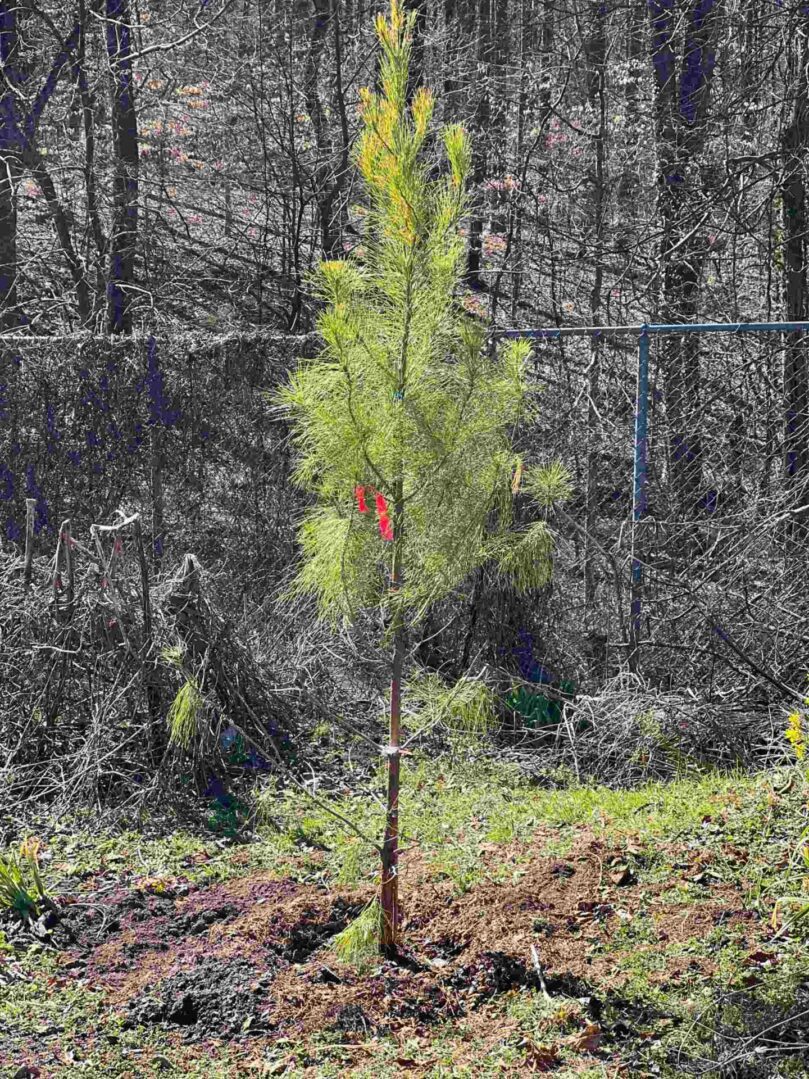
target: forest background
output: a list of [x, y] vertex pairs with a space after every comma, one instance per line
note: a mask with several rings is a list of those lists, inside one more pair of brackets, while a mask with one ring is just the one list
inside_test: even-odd
[[[579, 328], [580, 336], [535, 337], [526, 371], [532, 419], [509, 430], [517, 458], [509, 492], [517, 533], [535, 524], [553, 571], [517, 590], [495, 564], [480, 564], [414, 626], [393, 683], [402, 674], [404, 939], [416, 962], [351, 969], [358, 934], [375, 949], [382, 768], [393, 754], [384, 716], [391, 706], [390, 619], [381, 605], [361, 612], [351, 627], [317, 621], [314, 601], [289, 590], [301, 560], [297, 529], [313, 499], [295, 486], [289, 409], [277, 393], [298, 361], [320, 351], [311, 273], [322, 259], [364, 261], [368, 201], [354, 165], [362, 88], [376, 82], [375, 0], [0, 0], [0, 845], [0, 1074], [76, 1066], [115, 1076], [177, 1068], [184, 1074], [296, 1071], [379, 1075], [459, 1066], [452, 1074], [523, 1074], [569, 1064], [580, 1074], [736, 1074], [802, 1075], [806, 1044], [807, 747], [809, 358], [803, 333], [670, 334], [651, 338], [645, 515], [632, 520], [639, 325], [809, 320], [806, 195], [809, 142], [809, 4], [786, 0], [409, 0], [415, 17], [411, 84], [436, 91], [438, 124], [461, 122], [472, 141], [470, 208], [461, 226], [467, 264], [455, 311], [494, 349], [503, 330]], [[560, 461], [571, 498], [532, 506], [530, 474]], [[438, 498], [430, 524], [461, 530]], [[436, 179], [443, 165], [437, 138], [425, 147]]]
[[[153, 631], [148, 584], [191, 550], [215, 573], [223, 610], [244, 613], [243, 634], [254, 635], [295, 559], [294, 528], [302, 503], [288, 483], [291, 461], [286, 424], [264, 399], [296, 357], [317, 348], [307, 276], [321, 257], [362, 256], [364, 206], [351, 157], [357, 133], [359, 89], [374, 78], [373, 4], [356, 1], [132, 3], [127, 0], [1, 3], [0, 307], [5, 333], [0, 382], [0, 495], [6, 553], [16, 558], [27, 539], [46, 602], [74, 611], [59, 569], [65, 565], [64, 521], [72, 522], [74, 542], [92, 523], [141, 512], [145, 556], [138, 562], [116, 533], [105, 535], [129, 588], [130, 623], [94, 585], [103, 615], [99, 641], [112, 655], [121, 623], [135, 651]], [[473, 139], [472, 208], [464, 228], [469, 265], [460, 304], [494, 331], [512, 328], [807, 318], [805, 186], [809, 120], [809, 7], [775, 0], [553, 3], [536, 0], [419, 0], [416, 10], [413, 79], [437, 90], [441, 121], [462, 121]], [[520, 598], [495, 574], [483, 570], [426, 622], [416, 659], [448, 677], [498, 670], [520, 725], [559, 727], [559, 702], [604, 687], [631, 659], [630, 561], [638, 553], [646, 566], [641, 655], [632, 664], [660, 693], [692, 694], [702, 720], [695, 740], [715, 755], [745, 759], [779, 736], [783, 706], [801, 702], [806, 653], [804, 501], [809, 465], [809, 377], [802, 335], [670, 336], [653, 341], [648, 519], [631, 530], [636, 339], [593, 335], [536, 343], [533, 382], [542, 392], [541, 420], [518, 438], [526, 460], [561, 459], [571, 472], [576, 497], [553, 516], [556, 545], [555, 583]], [[53, 719], [64, 710], [67, 678], [49, 674], [35, 707]], [[691, 714], [672, 720], [680, 739], [699, 727]], [[30, 682], [12, 678], [30, 718]]]

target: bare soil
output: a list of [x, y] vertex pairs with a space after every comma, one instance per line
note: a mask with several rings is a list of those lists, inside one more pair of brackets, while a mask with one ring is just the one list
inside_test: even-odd
[[[562, 859], [543, 854], [548, 836], [539, 831], [529, 848], [495, 846], [483, 856], [492, 866], [512, 870], [508, 884], [486, 880], [459, 896], [450, 881], [440, 881], [416, 849], [408, 853], [403, 869], [404, 943], [399, 961], [375, 961], [364, 971], [340, 964], [328, 947], [330, 939], [355, 917], [373, 895], [369, 888], [328, 889], [255, 874], [212, 885], [143, 882], [94, 896], [90, 891], [68, 907], [55, 934], [63, 976], [102, 990], [109, 1005], [126, 1016], [127, 1025], [158, 1025], [192, 1046], [214, 1038], [243, 1043], [245, 1060], [283, 1037], [296, 1043], [328, 1030], [347, 1044], [365, 1042], [375, 1034], [427, 1040], [437, 1025], [462, 1020], [483, 1039], [492, 1035], [489, 1004], [520, 986], [546, 987], [551, 995], [574, 996], [586, 1004], [587, 1023], [577, 1032], [583, 1053], [597, 1052], [603, 1062], [623, 1042], [638, 1035], [651, 1016], [621, 1001], [627, 975], [617, 968], [609, 942], [641, 909], [655, 927], [657, 941], [637, 944], [637, 952], [705, 936], [718, 925], [738, 927], [752, 957], [761, 954], [766, 930], [752, 913], [739, 907], [738, 889], [720, 883], [705, 888], [699, 900], [672, 901], [671, 878], [664, 884], [638, 884], [631, 869], [584, 828], [569, 855]], [[708, 979], [716, 972], [710, 956], [672, 956], [650, 973], [649, 982], [663, 986], [694, 975]], [[684, 881], [705, 870], [691, 859], [676, 871]], [[553, 1053], [538, 1054], [535, 1071], [554, 1069]], [[501, 1038], [509, 1032], [501, 1022], [495, 1034]]]

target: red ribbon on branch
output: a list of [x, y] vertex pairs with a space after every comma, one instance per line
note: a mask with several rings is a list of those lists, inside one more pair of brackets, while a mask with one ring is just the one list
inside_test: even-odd
[[[374, 496], [380, 534], [384, 541], [393, 541], [393, 531], [390, 519], [388, 503], [383, 495], [379, 491], [374, 491]], [[368, 513], [368, 507], [366, 499], [366, 487], [362, 485], [357, 485], [354, 490], [358, 511], [363, 514]]]
[[381, 537], [386, 541], [393, 541], [393, 531], [389, 516], [387, 501], [381, 493], [376, 492], [375, 499], [379, 528]]

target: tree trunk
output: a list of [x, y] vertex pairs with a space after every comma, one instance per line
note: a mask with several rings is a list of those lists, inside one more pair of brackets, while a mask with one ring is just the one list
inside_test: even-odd
[[[662, 235], [660, 257], [661, 268], [660, 319], [666, 323], [694, 322], [699, 310], [699, 291], [706, 240], [697, 225], [702, 199], [701, 155], [705, 147], [711, 83], [719, 24], [720, 4], [715, 0], [690, 0], [684, 21], [686, 26], [679, 81], [675, 42], [675, 0], [649, 0], [652, 23], [652, 56], [656, 88], [656, 135], [658, 158], [658, 210]], [[676, 511], [688, 517], [695, 511], [702, 486], [702, 441], [697, 410], [702, 395], [698, 336], [690, 335], [667, 335], [661, 344], [669, 441], [670, 475]]]
[[[84, 133], [84, 157], [83, 170], [88, 223], [90, 227], [86, 230], [85, 253], [85, 264], [89, 275], [89, 267], [95, 263], [96, 303], [103, 292], [103, 264], [107, 245], [99, 210], [95, 155], [96, 144], [95, 131], [95, 106], [94, 95], [90, 89], [87, 76], [87, 41], [88, 19], [85, 0], [80, 0], [78, 6], [80, 30], [74, 74], [74, 78], [79, 92]], [[94, 246], [94, 258], [89, 257], [91, 241]]]
[[27, 146], [23, 154], [23, 160], [41, 189], [55, 228], [60, 247], [65, 257], [76, 291], [79, 320], [83, 326], [89, 322], [91, 310], [90, 303], [90, 294], [83, 264], [75, 249], [66, 213], [58, 197], [54, 183], [39, 154], [35, 149]]
[[477, 98], [472, 125], [471, 210], [468, 221], [468, 249], [466, 283], [474, 291], [482, 291], [486, 288], [481, 275], [484, 219], [486, 214], [486, 198], [484, 188], [487, 169], [487, 141], [490, 137], [491, 106], [490, 93], [491, 63], [491, 16], [489, 0], [479, 0], [477, 35], [477, 67], [478, 75]]
[[327, 259], [338, 258], [341, 253], [341, 233], [337, 211], [341, 189], [341, 179], [335, 176], [332, 145], [325, 111], [321, 99], [318, 85], [330, 20], [338, 17], [332, 6], [332, 0], [314, 0], [314, 13], [304, 76], [304, 89], [306, 105], [314, 136], [317, 157], [314, 170], [314, 194], [317, 205], [322, 255]]
[[[396, 951], [400, 921], [398, 882], [398, 864], [400, 765], [401, 703], [403, 669], [407, 643], [405, 622], [401, 609], [397, 606], [394, 612], [389, 738], [387, 750], [388, 770], [388, 781], [385, 830], [381, 854], [382, 871], [380, 944], [383, 954], [392, 955]], [[390, 588], [394, 597], [402, 585], [402, 545], [403, 505], [402, 486], [400, 481], [394, 507], [394, 549]]]
[[26, 79], [18, 31], [18, 0], [0, 0], [0, 328], [6, 329], [17, 325], [19, 317], [17, 306], [17, 214], [16, 193], [22, 170], [22, 128], [19, 104], [20, 90]]
[[550, 114], [551, 106], [551, 83], [555, 56], [555, 3], [551, 0], [542, 0], [543, 13], [541, 21], [541, 54], [542, 58], [539, 97], [542, 113], [546, 116]]
[[[809, 37], [804, 36], [800, 51], [797, 79], [794, 89], [791, 115], [782, 135], [783, 178], [784, 283], [787, 320], [804, 322], [809, 316], [809, 302], [807, 296], [807, 224], [805, 164], [809, 138]], [[807, 360], [807, 339], [804, 333], [787, 334], [784, 367], [784, 405], [785, 409], [784, 460], [786, 485], [792, 501], [796, 504], [801, 500], [809, 473], [809, 364]]]
[[[399, 596], [403, 584], [405, 524], [404, 503], [404, 461], [400, 458], [393, 483], [393, 550], [389, 591], [393, 609], [393, 655], [392, 659], [389, 743], [387, 748], [388, 782], [385, 829], [381, 854], [381, 906], [380, 947], [383, 954], [392, 955], [396, 952], [400, 922], [398, 879], [401, 705], [403, 672], [407, 645], [407, 627]], [[412, 310], [412, 263], [407, 278], [404, 324], [399, 358], [395, 398], [403, 409], [407, 385], [409, 340]]]
[[409, 0], [408, 9], [416, 15], [413, 31], [411, 61], [408, 73], [407, 95], [410, 102], [416, 91], [425, 81], [425, 58], [427, 23], [427, 0]]
[[106, 18], [107, 50], [113, 84], [111, 113], [114, 149], [113, 204], [113, 218], [111, 232], [107, 315], [108, 331], [112, 334], [128, 334], [132, 332], [132, 293], [130, 287], [133, 283], [138, 223], [138, 139], [131, 54], [131, 14], [128, 0], [106, 0]]
[[[588, 45], [588, 94], [593, 111], [598, 115], [598, 137], [594, 140], [595, 162], [593, 177], [593, 242], [594, 276], [590, 299], [590, 325], [598, 325], [601, 317], [603, 273], [605, 211], [606, 117], [606, 78], [607, 16], [602, 0], [592, 0], [592, 25]], [[585, 601], [585, 618], [589, 634], [596, 632], [596, 585], [595, 570], [597, 547], [595, 538], [599, 499], [598, 468], [601, 456], [600, 408], [599, 404], [602, 339], [593, 337], [591, 341], [588, 380], [587, 467], [584, 571]]]

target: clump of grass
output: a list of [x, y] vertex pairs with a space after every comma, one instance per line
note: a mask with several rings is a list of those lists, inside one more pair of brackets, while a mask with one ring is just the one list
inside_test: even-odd
[[170, 743], [187, 749], [197, 732], [198, 716], [203, 704], [203, 699], [199, 691], [198, 685], [194, 679], [188, 678], [178, 692], [170, 707], [167, 718], [170, 730]]
[[338, 959], [343, 963], [362, 968], [379, 955], [380, 949], [380, 929], [381, 909], [378, 899], [374, 898], [357, 917], [332, 940], [332, 947]]
[[479, 845], [447, 844], [432, 861], [432, 867], [437, 871], [439, 875], [451, 881], [457, 895], [464, 895], [482, 880], [483, 870]]
[[179, 670], [182, 669], [182, 665], [184, 656], [184, 650], [180, 645], [175, 645], [164, 648], [161, 653], [161, 658], [169, 665]]
[[35, 920], [50, 903], [40, 872], [38, 858], [40, 844], [38, 840], [26, 839], [21, 845], [18, 852], [10, 852], [5, 855], [0, 855], [0, 909], [11, 910], [24, 921]]

